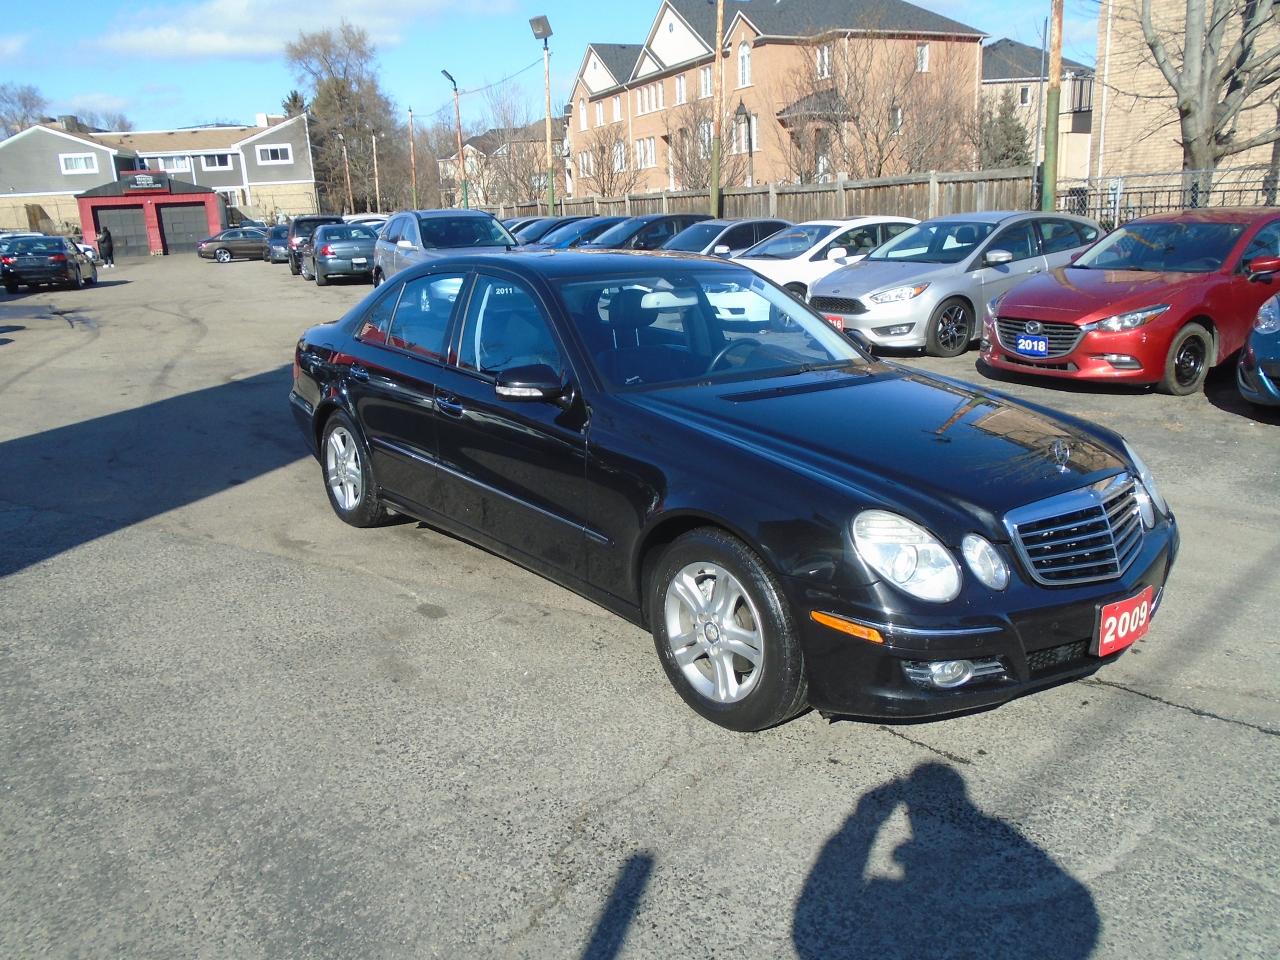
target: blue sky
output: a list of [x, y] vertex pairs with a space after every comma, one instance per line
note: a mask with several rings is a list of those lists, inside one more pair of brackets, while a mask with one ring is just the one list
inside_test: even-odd
[[[641, 42], [661, 0], [401, 0], [354, 5], [340, 0], [186, 0], [165, 5], [150, 1], [74, 3], [56, 23], [39, 4], [8, 4], [0, 30], [0, 82], [33, 83], [50, 101], [54, 114], [87, 109], [122, 111], [142, 130], [228, 120], [250, 123], [257, 112], [278, 112], [280, 101], [296, 83], [283, 62], [282, 45], [300, 30], [332, 25], [353, 11], [378, 45], [384, 87], [402, 109], [411, 106], [419, 117], [449, 104], [450, 91], [439, 70], [448, 68], [464, 89], [478, 88], [537, 63], [517, 79], [536, 103], [541, 91], [540, 49], [526, 25], [529, 16], [547, 14], [553, 25], [553, 91], [558, 103], [565, 100], [587, 42]], [[1036, 45], [1050, 0], [919, 0], [918, 4], [988, 32]], [[1094, 60], [1096, 2], [1067, 0], [1066, 55], [1089, 64]], [[473, 123], [483, 120], [483, 95], [464, 97], [464, 116]]]

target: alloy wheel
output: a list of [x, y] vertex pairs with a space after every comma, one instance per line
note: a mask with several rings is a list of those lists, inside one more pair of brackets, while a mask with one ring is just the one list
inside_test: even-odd
[[954, 304], [946, 309], [938, 319], [937, 342], [940, 348], [949, 352], [958, 349], [967, 343], [970, 335], [967, 313], [964, 307], [958, 304]]
[[215, 252], [215, 259], [220, 263], [227, 263], [231, 261], [232, 257], [230, 251], [225, 249], [220, 249]]
[[326, 480], [337, 504], [344, 511], [351, 512], [359, 506], [363, 492], [363, 471], [358, 447], [353, 436], [345, 427], [339, 426], [330, 432], [326, 443], [325, 460]]
[[761, 673], [764, 643], [759, 612], [750, 596], [735, 576], [722, 566], [709, 562], [697, 562], [684, 566], [667, 585], [664, 604], [666, 635], [676, 664], [694, 690], [713, 703], [728, 704], [743, 701], [755, 689]]

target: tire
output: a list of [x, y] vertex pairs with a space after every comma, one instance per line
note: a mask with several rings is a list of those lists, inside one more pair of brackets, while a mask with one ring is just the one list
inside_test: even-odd
[[289, 262], [290, 273], [295, 276], [299, 275], [301, 272], [301, 268], [299, 262], [290, 255]]
[[[657, 653], [670, 681], [684, 701], [703, 717], [725, 728], [742, 732], [759, 731], [792, 718], [807, 705], [807, 683], [794, 620], [778, 582], [755, 553], [735, 537], [719, 529], [704, 526], [678, 537], [659, 557], [646, 584], [646, 605]], [[713, 609], [718, 586], [727, 590], [728, 612]], [[724, 641], [735, 641], [741, 651], [753, 651], [755, 659], [725, 647]], [[689, 642], [671, 641], [672, 632]]]
[[11, 295], [16, 295], [19, 291], [19, 284], [15, 283], [6, 283], [5, 288], [6, 292]]
[[317, 268], [314, 274], [314, 279], [317, 286], [326, 286], [330, 282], [325, 274]]
[[380, 287], [384, 281], [383, 273], [379, 270], [375, 270], [372, 275], [372, 286], [376, 288]]
[[1176, 396], [1185, 396], [1200, 392], [1213, 361], [1214, 345], [1212, 334], [1200, 323], [1189, 323], [1174, 337], [1166, 357], [1163, 376], [1157, 387], [1160, 392]]
[[951, 358], [959, 356], [967, 351], [974, 336], [974, 320], [972, 307], [965, 301], [959, 298], [950, 298], [937, 305], [930, 318], [926, 338], [926, 353], [932, 357]]
[[75, 290], [83, 289], [84, 283], [83, 277], [78, 267], [77, 267], [73, 278], [69, 279], [67, 283], [67, 288]]
[[784, 289], [802, 302], [806, 300], [808, 291], [806, 285], [799, 283], [785, 284]]
[[313, 274], [308, 269], [306, 261], [304, 259], [300, 265], [301, 277], [305, 280], [309, 281], [314, 279]]
[[214, 259], [219, 263], [229, 263], [233, 259], [231, 251], [225, 248], [219, 248], [215, 250]]
[[320, 448], [320, 461], [325, 488], [332, 508], [340, 519], [354, 527], [365, 528], [378, 526], [386, 522], [388, 515], [377, 498], [375, 482], [371, 471], [369, 454], [358, 429], [344, 412], [337, 411], [327, 421], [323, 430]]

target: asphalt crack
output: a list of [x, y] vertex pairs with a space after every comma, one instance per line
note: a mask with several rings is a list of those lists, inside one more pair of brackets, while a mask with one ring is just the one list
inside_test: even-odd
[[1244, 727], [1269, 736], [1280, 736], [1280, 730], [1225, 716], [1206, 710], [1174, 702], [1156, 695], [1137, 690], [1115, 682], [1099, 679], [1095, 677], [1081, 682], [1087, 684], [1103, 686], [1120, 690], [1172, 708], [1184, 711], [1196, 716]]
[[916, 746], [920, 747], [938, 756], [960, 764], [971, 765], [973, 761], [960, 755], [954, 754], [907, 736], [899, 731], [881, 724], [880, 730]]

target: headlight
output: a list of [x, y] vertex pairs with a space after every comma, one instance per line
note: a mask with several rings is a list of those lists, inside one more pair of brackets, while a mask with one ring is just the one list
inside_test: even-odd
[[1267, 300], [1260, 309], [1254, 325], [1254, 330], [1261, 333], [1271, 333], [1280, 331], [1280, 295]]
[[1126, 441], [1123, 446], [1138, 474], [1138, 478], [1155, 507], [1166, 516], [1170, 515], [1169, 505], [1160, 493], [1149, 469], [1143, 460], [1130, 444]]
[[987, 316], [993, 320], [997, 319], [999, 308], [1004, 298], [1004, 294], [1003, 294], [989, 301], [987, 305]]
[[932, 602], [944, 602], [954, 599], [960, 591], [960, 568], [949, 551], [926, 529], [898, 515], [880, 510], [867, 510], [857, 515], [852, 526], [854, 542], [859, 555], [873, 570], [910, 595]]
[[1110, 332], [1121, 332], [1137, 328], [1148, 323], [1168, 310], [1170, 305], [1156, 305], [1151, 307], [1145, 308], [1114, 316], [1083, 325], [1080, 329], [1084, 332], [1099, 330]]
[[1009, 568], [999, 553], [991, 543], [981, 536], [974, 534], [967, 534], [962, 541], [962, 553], [970, 569], [981, 582], [993, 590], [1002, 591], [1007, 587], [1009, 580]]
[[882, 304], [906, 301], [917, 297], [928, 289], [930, 283], [924, 283], [911, 286], [903, 286], [895, 288], [872, 295], [868, 299], [877, 304]]

